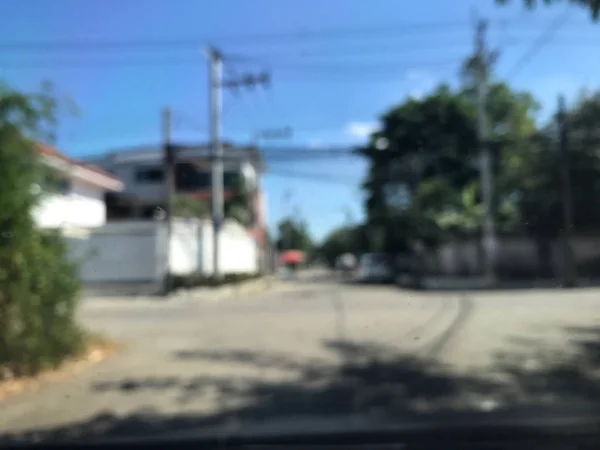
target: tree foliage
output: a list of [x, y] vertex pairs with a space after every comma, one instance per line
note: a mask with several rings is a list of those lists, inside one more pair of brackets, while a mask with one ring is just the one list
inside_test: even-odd
[[247, 227], [251, 226], [255, 221], [255, 216], [253, 208], [253, 191], [249, 187], [245, 181], [243, 175], [239, 174], [234, 181], [230, 189], [230, 197], [225, 201], [224, 210], [225, 218], [230, 218], [235, 220]]
[[190, 195], [180, 194], [175, 197], [173, 205], [174, 216], [186, 218], [200, 218], [198, 219], [210, 218], [211, 214], [210, 208], [210, 204], [208, 201], [196, 198]]
[[305, 252], [311, 254], [315, 248], [314, 242], [309, 232], [307, 224], [303, 221], [291, 218], [285, 218], [279, 223], [277, 228], [278, 232], [277, 247], [280, 251], [291, 250], [300, 250]]
[[54, 366], [80, 349], [83, 342], [82, 335], [75, 321], [75, 311], [79, 286], [76, 267], [67, 257], [67, 249], [62, 236], [37, 229], [32, 217], [32, 211], [40, 199], [41, 193], [32, 188], [46, 173], [36, 150], [36, 141], [51, 139], [54, 126], [57, 104], [46, 88], [40, 93], [26, 95], [2, 85], [0, 89], [0, 368], [7, 369], [14, 374], [30, 374], [49, 366]]
[[359, 255], [369, 250], [365, 228], [362, 224], [355, 226], [345, 226], [337, 228], [330, 232], [323, 240], [318, 249], [319, 256], [327, 262], [330, 266], [334, 266], [338, 257], [345, 253], [351, 253], [355, 255]]
[[[600, 14], [600, 0], [517, 0], [518, 2], [522, 1], [526, 7], [530, 8], [534, 8], [542, 4], [547, 6], [551, 6], [557, 4], [563, 4], [567, 3], [582, 7], [590, 11], [591, 15], [594, 20], [597, 20]], [[496, 0], [497, 4], [505, 5], [511, 3], [512, 0]]]
[[[421, 100], [410, 99], [393, 108], [382, 117], [380, 130], [374, 134], [368, 146], [359, 150], [369, 161], [369, 170], [363, 185], [366, 195], [367, 230], [377, 230], [377, 238], [371, 240], [371, 250], [395, 253], [410, 250], [416, 241], [430, 247], [457, 233], [480, 234], [484, 217], [479, 169], [480, 149], [477, 128], [476, 94], [472, 78], [466, 70], [464, 76], [465, 83], [461, 88], [453, 90], [443, 84]], [[488, 141], [492, 153], [495, 189], [494, 212], [500, 230], [523, 230], [523, 223], [540, 223], [535, 215], [543, 216], [545, 223], [554, 212], [553, 206], [547, 213], [544, 205], [549, 201], [547, 188], [557, 180], [544, 164], [557, 164], [547, 158], [548, 137], [537, 129], [534, 117], [540, 106], [529, 93], [513, 91], [506, 83], [491, 83], [487, 95]], [[386, 149], [377, 148], [382, 137], [387, 144]]]
[[[255, 220], [255, 215], [252, 207], [253, 193], [247, 186], [241, 174], [235, 180], [230, 189], [230, 194], [224, 203], [224, 215], [225, 219], [232, 219], [247, 227], [251, 226]], [[174, 215], [187, 218], [198, 218], [203, 219], [211, 217], [211, 201], [197, 198], [192, 195], [181, 194], [176, 196], [174, 203]]]

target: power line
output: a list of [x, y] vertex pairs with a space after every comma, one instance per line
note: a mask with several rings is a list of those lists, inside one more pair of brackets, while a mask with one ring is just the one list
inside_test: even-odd
[[200, 57], [191, 58], [164, 58], [133, 59], [129, 58], [125, 59], [86, 59], [73, 59], [59, 60], [55, 59], [47, 60], [7, 60], [5, 59], [0, 61], [0, 67], [4, 69], [11, 68], [85, 68], [83, 69], [91, 68], [96, 69], [100, 68], [127, 67], [154, 67], [185, 66], [196, 65], [200, 68], [204, 64]]
[[551, 23], [538, 37], [531, 45], [513, 67], [509, 73], [507, 78], [511, 79], [516, 76], [551, 39], [554, 35], [566, 22], [569, 15], [570, 9], [567, 9], [564, 13], [555, 18]]
[[306, 181], [311, 181], [329, 184], [344, 185], [354, 186], [360, 184], [361, 180], [347, 178], [333, 177], [326, 174], [322, 174], [302, 172], [297, 172], [277, 169], [279, 170], [275, 171], [269, 170], [266, 174], [266, 176], [276, 176], [285, 178], [300, 179]]
[[[73, 67], [78, 68], [125, 67], [139, 67], [155, 66], [164, 67], [172, 65], [201, 65], [202, 61], [199, 57], [188, 57], [183, 58], [109, 59], [82, 59], [44, 60], [18, 59], [14, 60], [6, 59], [0, 61], [0, 68], [35, 68], [46, 67], [50, 68]], [[355, 61], [345, 61], [322, 64], [295, 62], [272, 63], [264, 64], [272, 69], [283, 70], [289, 69], [294, 70], [300, 70], [305, 69], [313, 71], [323, 70], [328, 71], [340, 70], [345, 71], [351, 70], [353, 71], [362, 69], [368, 71], [375, 69], [387, 69], [398, 67], [397, 65], [411, 66], [437, 66], [457, 63], [459, 58], [452, 58], [438, 61], [434, 60], [424, 61], [398, 60], [400, 61], [388, 60], [375, 62]]]
[[[303, 60], [307, 58], [325, 58], [329, 61], [333, 57], [372, 56], [398, 55], [400, 49], [397, 45], [386, 47], [376, 43], [376, 45], [368, 46], [357, 46], [353, 45], [346, 48], [327, 48], [321, 47], [310, 49], [303, 48], [294, 50], [293, 52], [288, 49], [282, 52], [273, 52], [253, 54], [254, 53], [247, 53], [242, 55], [235, 53], [229, 53], [225, 56], [226, 60], [247, 64], [266, 64], [271, 65], [290, 61], [294, 62], [298, 59]], [[407, 45], [407, 48], [401, 50], [402, 54], [411, 52], [421, 54], [426, 50], [442, 50], [446, 51], [451, 49], [464, 50], [468, 43], [449, 43], [446, 41], [425, 43], [421, 42], [414, 45]], [[274, 64], [272, 58], [277, 58]]]
[[[277, 44], [292, 41], [303, 41], [317, 39], [325, 39], [348, 38], [355, 36], [362, 38], [389, 38], [394, 35], [403, 36], [409, 33], [429, 32], [427, 33], [447, 32], [451, 29], [468, 29], [471, 25], [466, 21], [434, 21], [432, 22], [407, 22], [392, 24], [381, 24], [372, 26], [339, 28], [290, 32], [261, 33], [241, 35], [207, 36], [192, 36], [173, 39], [139, 39], [117, 40], [87, 39], [47, 42], [37, 41], [24, 41], [0, 42], [0, 52], [35, 52], [39, 51], [50, 52], [57, 51], [72, 52], [109, 51], [131, 49], [162, 49], [171, 50], [179, 48], [197, 51], [198, 47], [208, 42], [221, 44], [228, 43], [245, 45], [262, 44]], [[541, 24], [526, 20], [523, 25], [530, 29]], [[507, 19], [496, 19], [494, 23], [505, 23]], [[523, 18], [515, 18], [511, 22], [519, 21], [523, 23]]]
[[233, 43], [237, 42], [245, 45], [253, 43], [279, 43], [288, 40], [301, 40], [323, 38], [348, 38], [349, 36], [374, 37], [380, 36], [389, 37], [389, 35], [423, 31], [440, 32], [453, 28], [469, 26], [467, 22], [446, 21], [444, 22], [419, 22], [382, 25], [370, 27], [344, 28], [325, 30], [316, 30], [303, 32], [238, 35], [215, 37], [195, 37], [167, 40], [89, 40], [46, 42], [28, 42], [20, 41], [0, 43], [0, 51], [4, 52], [15, 51], [21, 52], [42, 51], [103, 51], [119, 49], [148, 48], [160, 48], [171, 49], [179, 47], [189, 47], [197, 49], [199, 45], [208, 41], [221, 44], [228, 42]]

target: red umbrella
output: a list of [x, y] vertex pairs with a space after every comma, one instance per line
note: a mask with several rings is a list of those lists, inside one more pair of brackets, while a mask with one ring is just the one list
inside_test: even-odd
[[298, 264], [303, 262], [305, 258], [304, 252], [297, 250], [289, 250], [282, 253], [280, 257], [281, 263], [286, 264]]

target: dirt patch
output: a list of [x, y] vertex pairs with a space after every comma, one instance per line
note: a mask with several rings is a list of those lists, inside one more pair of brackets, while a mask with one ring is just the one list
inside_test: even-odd
[[95, 337], [90, 340], [90, 344], [87, 351], [84, 355], [67, 361], [59, 368], [52, 370], [44, 371], [34, 376], [15, 378], [0, 380], [0, 401], [17, 394], [27, 391], [35, 390], [49, 383], [54, 383], [67, 380], [86, 369], [102, 362], [120, 349], [119, 343], [102, 338]]

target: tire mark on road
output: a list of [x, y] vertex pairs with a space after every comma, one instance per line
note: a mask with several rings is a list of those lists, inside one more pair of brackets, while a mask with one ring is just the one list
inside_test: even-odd
[[462, 328], [466, 322], [471, 316], [474, 309], [474, 303], [470, 298], [463, 294], [458, 300], [458, 311], [455, 317], [447, 328], [439, 335], [431, 341], [427, 343], [424, 350], [425, 356], [432, 358], [439, 356]]
[[424, 334], [426, 329], [434, 325], [439, 319], [445, 315], [447, 311], [450, 307], [450, 303], [447, 299], [441, 298], [441, 306], [429, 317], [421, 323], [411, 328], [402, 335], [400, 339], [406, 339], [411, 338], [415, 339], [420, 338], [419, 334], [420, 335]]

